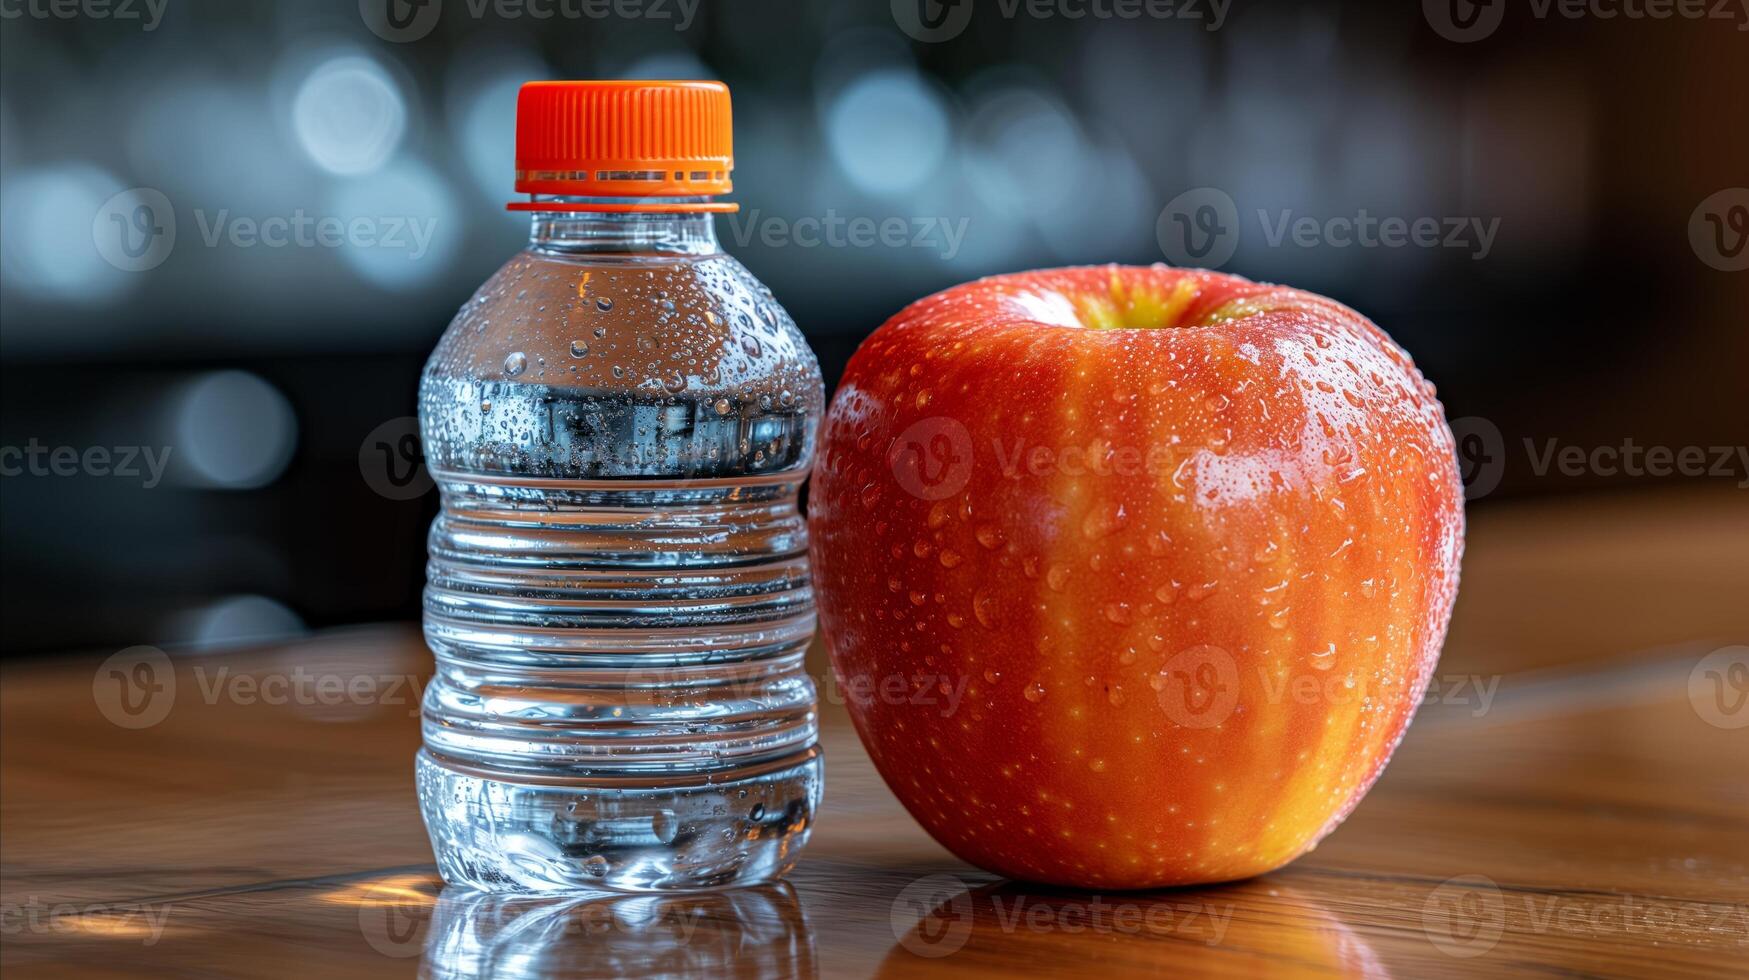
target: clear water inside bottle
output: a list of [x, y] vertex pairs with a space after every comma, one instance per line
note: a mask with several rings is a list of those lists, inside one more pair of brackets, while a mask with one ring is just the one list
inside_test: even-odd
[[691, 889], [763, 881], [786, 871], [805, 842], [822, 789], [814, 687], [801, 662], [815, 625], [803, 520], [796, 505], [824, 399], [817, 364], [791, 319], [744, 267], [717, 249], [708, 214], [538, 214], [533, 244], [494, 275], [459, 312], [427, 364], [421, 383], [420, 418], [427, 461], [442, 493], [442, 511], [430, 531], [424, 626], [438, 669], [425, 695], [417, 787], [440, 868], [447, 881], [500, 891]]

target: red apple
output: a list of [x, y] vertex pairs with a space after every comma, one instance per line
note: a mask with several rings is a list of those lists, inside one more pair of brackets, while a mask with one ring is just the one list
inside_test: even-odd
[[1449, 430], [1432, 386], [1382, 330], [1348, 307], [1306, 292], [1198, 270], [1105, 266], [997, 275], [915, 302], [878, 329], [852, 357], [824, 424], [809, 519], [820, 612], [838, 683], [863, 742], [890, 788], [934, 837], [963, 859], [1004, 876], [1082, 887], [1137, 888], [1228, 880], [1274, 870], [1307, 850], [1341, 821], [1380, 773], [1423, 694], [1447, 629], [1462, 548], [1462, 494]]

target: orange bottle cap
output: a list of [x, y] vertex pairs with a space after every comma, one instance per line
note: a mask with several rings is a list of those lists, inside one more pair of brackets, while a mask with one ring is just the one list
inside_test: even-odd
[[[730, 192], [733, 163], [730, 94], [724, 83], [714, 81], [532, 81], [520, 87], [516, 121], [516, 191], [530, 194], [641, 198], [712, 196]], [[635, 202], [574, 206], [558, 202], [512, 202], [511, 210], [732, 211], [736, 205], [716, 202]]]

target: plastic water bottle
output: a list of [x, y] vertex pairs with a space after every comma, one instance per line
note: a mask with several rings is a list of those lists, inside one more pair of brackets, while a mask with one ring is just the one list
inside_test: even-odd
[[517, 106], [517, 209], [532, 213], [531, 242], [483, 285], [456, 315], [423, 371], [419, 409], [426, 458], [442, 494], [442, 511], [430, 530], [424, 630], [438, 667], [425, 695], [417, 780], [422, 809], [442, 875], [451, 883], [502, 891], [691, 889], [751, 883], [783, 874], [806, 841], [823, 786], [814, 685], [802, 662], [816, 622], [797, 495], [811, 459], [823, 395], [817, 362], [791, 319], [747, 269], [719, 249], [712, 220], [732, 169], [729, 93], [719, 82], [541, 82], [522, 87]]

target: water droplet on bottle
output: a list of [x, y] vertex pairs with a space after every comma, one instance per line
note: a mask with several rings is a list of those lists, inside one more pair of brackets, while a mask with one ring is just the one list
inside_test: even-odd
[[589, 349], [587, 344], [583, 341], [579, 339], [571, 341], [570, 352], [573, 357], [581, 358], [587, 356]]
[[660, 810], [651, 817], [652, 832], [658, 841], [664, 844], [672, 844], [678, 835], [680, 822], [674, 813], [668, 810]]
[[513, 376], [521, 374], [526, 368], [527, 360], [526, 356], [521, 350], [508, 354], [504, 360], [503, 369], [506, 374]]
[[613, 299], [606, 297], [602, 297], [596, 300], [596, 308], [601, 312], [607, 312], [611, 310], [613, 306]]
[[1040, 683], [1035, 681], [1025, 688], [1023, 694], [1027, 701], [1036, 703], [1042, 700], [1045, 696], [1046, 692], [1044, 686]]
[[733, 410], [733, 404], [726, 398], [719, 398], [715, 402], [713, 407], [715, 412], [720, 416], [728, 416]]

